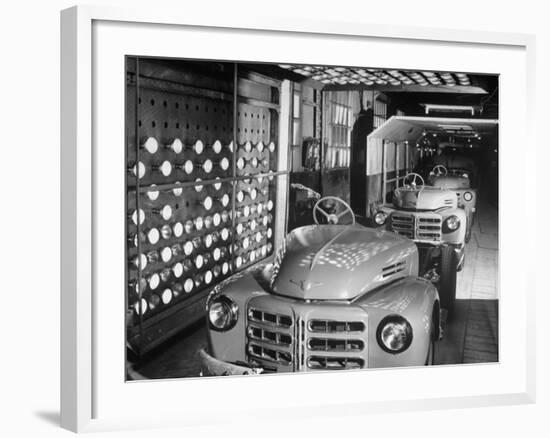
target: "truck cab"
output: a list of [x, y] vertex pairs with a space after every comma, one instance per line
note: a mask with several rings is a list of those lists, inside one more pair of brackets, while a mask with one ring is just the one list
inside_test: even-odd
[[313, 208], [314, 224], [297, 228], [288, 234], [271, 264], [236, 274], [215, 287], [207, 300], [208, 350], [200, 352], [204, 375], [251, 374], [269, 372], [292, 372], [428, 365], [433, 361], [434, 342], [440, 338], [440, 307], [437, 289], [430, 280], [419, 276], [418, 250], [413, 242], [397, 234], [370, 228], [357, 224], [351, 207], [339, 198], [328, 196], [318, 200]]
[[464, 209], [466, 214], [466, 232], [465, 241], [469, 243], [471, 236], [473, 223], [476, 211], [477, 194], [477, 190], [472, 187], [472, 172], [464, 168], [448, 168], [442, 165], [437, 165], [430, 171], [429, 178], [430, 184], [434, 187], [454, 192], [457, 198], [458, 207]]
[[403, 186], [394, 190], [392, 202], [379, 206], [373, 217], [373, 225], [378, 228], [383, 228], [408, 238], [414, 242], [418, 248], [420, 256], [420, 272], [437, 284], [443, 309], [445, 307], [450, 315], [453, 311], [456, 294], [456, 274], [464, 265], [466, 229], [467, 217], [464, 209], [459, 207], [456, 194], [452, 191], [439, 187], [427, 186], [421, 175], [414, 173], [408, 173], [403, 180]]

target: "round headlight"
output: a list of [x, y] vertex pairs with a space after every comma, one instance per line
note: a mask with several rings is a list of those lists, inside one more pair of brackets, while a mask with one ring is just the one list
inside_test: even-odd
[[226, 331], [232, 328], [236, 324], [238, 317], [238, 307], [236, 303], [227, 297], [222, 295], [213, 299], [209, 304], [208, 313], [209, 324], [212, 329], [218, 331]]
[[444, 231], [451, 232], [456, 231], [460, 226], [460, 220], [457, 216], [453, 215], [451, 215], [445, 220], [444, 225], [445, 223]]
[[467, 201], [471, 201], [473, 198], [473, 196], [471, 192], [465, 192], [463, 195], [464, 199]]
[[404, 318], [398, 315], [391, 315], [384, 318], [380, 323], [377, 330], [377, 340], [380, 347], [385, 351], [389, 353], [396, 354], [403, 352], [411, 345], [413, 337], [412, 328], [408, 321]]
[[382, 225], [386, 222], [387, 216], [387, 214], [383, 212], [380, 211], [376, 213], [374, 217], [374, 220], [377, 225]]

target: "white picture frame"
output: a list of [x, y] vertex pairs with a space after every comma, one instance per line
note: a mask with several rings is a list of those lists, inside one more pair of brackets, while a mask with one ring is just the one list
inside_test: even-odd
[[[153, 41], [170, 41], [181, 32], [186, 35], [197, 34], [197, 38], [211, 37], [213, 42], [197, 39], [202, 46], [170, 52], [170, 43], [157, 52], [157, 56], [224, 58], [214, 43], [221, 36], [234, 43], [236, 57], [238, 44], [251, 35], [264, 43], [280, 40], [280, 44], [262, 58], [253, 49], [252, 61], [299, 61], [303, 55], [295, 48], [284, 53], [283, 40], [300, 40], [314, 48], [328, 43], [358, 48], [371, 43], [378, 67], [390, 59], [389, 48], [402, 55], [401, 68], [422, 66], [422, 60], [406, 59], [404, 47], [477, 53], [480, 59], [463, 61], [485, 72], [489, 63], [480, 56], [494, 53], [494, 67], [504, 80], [501, 86], [501, 162], [503, 175], [516, 164], [523, 179], [514, 186], [502, 179], [501, 192], [528, 205], [534, 203], [534, 173], [527, 174], [522, 159], [515, 163], [506, 152], [506, 145], [514, 141], [525, 141], [526, 155], [534, 150], [534, 39], [532, 35], [437, 29], [277, 18], [266, 16], [256, 20], [246, 16], [229, 20], [213, 12], [209, 17], [194, 15], [192, 11], [135, 10], [104, 7], [78, 6], [63, 11], [61, 15], [61, 83], [62, 87], [61, 176], [61, 426], [72, 431], [98, 431], [114, 429], [202, 425], [215, 413], [217, 423], [255, 417], [274, 422], [271, 413], [276, 406], [279, 417], [359, 415], [363, 413], [529, 403], [535, 399], [535, 342], [534, 278], [525, 259], [516, 261], [516, 278], [501, 277], [502, 354], [500, 364], [405, 370], [382, 370], [324, 375], [296, 375], [244, 378], [171, 380], [159, 382], [125, 383], [115, 343], [125, 336], [116, 312], [104, 312], [105, 283], [116, 279], [102, 268], [102, 256], [109, 241], [116, 242], [117, 233], [105, 232], [103, 210], [124, 201], [120, 194], [107, 198], [107, 186], [118, 186], [123, 167], [107, 164], [98, 149], [98, 140], [103, 134], [102, 90], [120, 84], [110, 118], [113, 124], [124, 125], [123, 113], [117, 111], [124, 78], [109, 76], [109, 67], [118, 68], [121, 54], [154, 55]], [[219, 386], [231, 392], [240, 387], [245, 396], [251, 383], [272, 388], [274, 400], [266, 405], [242, 406], [235, 402], [229, 411], [212, 402], [210, 396]], [[148, 416], [134, 410], [124, 402], [136, 397], [163, 397], [168, 405], [172, 399], [174, 388], [183, 388], [194, 396], [192, 412], [183, 406], [165, 411], [162, 406]], [[510, 276], [511, 257], [514, 251], [526, 251], [534, 245], [531, 237], [524, 239], [511, 236], [506, 204], [501, 206], [501, 276]], [[352, 393], [345, 400], [338, 388], [361, 381], [373, 383], [387, 380], [389, 373], [395, 373], [396, 381], [414, 376], [414, 383], [370, 396]], [[353, 55], [336, 50], [313, 50], [308, 56], [318, 62], [342, 64]], [[287, 404], [277, 390], [292, 387], [309, 388], [313, 397], [298, 404]], [[467, 385], [453, 390], [434, 383], [448, 379], [464, 379], [481, 376], [477, 392]], [[323, 378], [324, 392], [332, 395], [331, 402], [320, 403], [316, 391], [318, 378]], [[105, 335], [107, 331], [113, 332], [114, 344], [106, 346]], [[438, 62], [452, 64], [450, 56], [438, 56]], [[510, 343], [518, 347], [515, 356], [508, 354]], [[513, 93], [517, 94], [514, 111], [509, 108]], [[123, 290], [113, 286], [111, 293], [123, 295]], [[520, 297], [510, 294], [511, 287], [522, 292]], [[534, 211], [525, 209], [525, 215], [533, 220]], [[110, 41], [112, 53], [107, 54], [106, 40]], [[110, 55], [116, 60], [113, 66], [108, 62]], [[121, 43], [132, 43], [126, 50]], [[139, 39], [146, 34], [150, 42]], [[491, 378], [504, 380], [499, 384]]]

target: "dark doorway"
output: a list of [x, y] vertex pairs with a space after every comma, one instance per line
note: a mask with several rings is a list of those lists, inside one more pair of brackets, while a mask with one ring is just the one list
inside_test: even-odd
[[370, 107], [365, 109], [361, 109], [353, 126], [351, 135], [352, 139], [351, 146], [350, 183], [350, 196], [351, 206], [354, 212], [359, 215], [365, 215], [367, 203], [366, 161], [367, 136], [373, 129], [373, 111]]

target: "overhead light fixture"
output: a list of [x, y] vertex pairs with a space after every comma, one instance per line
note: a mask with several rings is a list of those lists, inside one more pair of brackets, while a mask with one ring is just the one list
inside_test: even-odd
[[425, 113], [428, 114], [431, 112], [468, 112], [473, 116], [475, 113], [475, 106], [455, 105], [434, 104], [426, 103], [420, 104], [425, 107]]
[[466, 131], [473, 132], [473, 128], [471, 126], [467, 125], [463, 125], [445, 124], [437, 124], [438, 127], [444, 130], [449, 131]]

